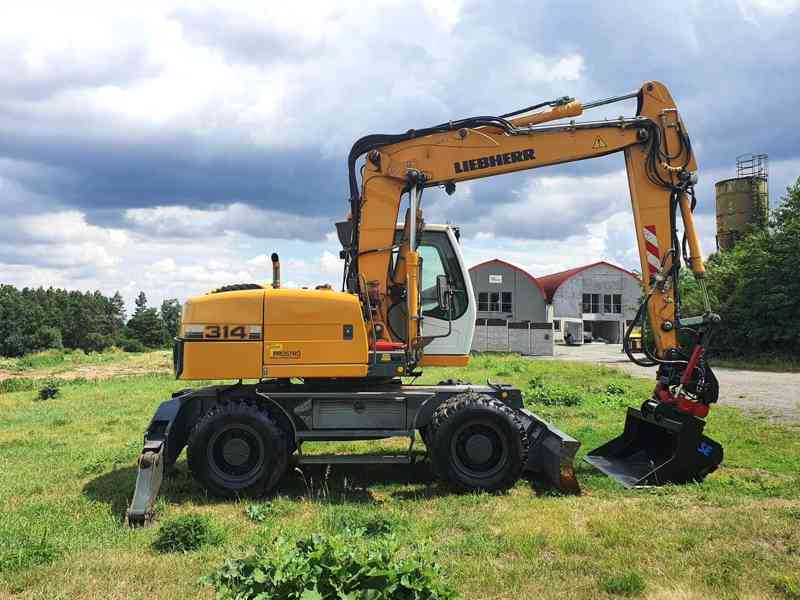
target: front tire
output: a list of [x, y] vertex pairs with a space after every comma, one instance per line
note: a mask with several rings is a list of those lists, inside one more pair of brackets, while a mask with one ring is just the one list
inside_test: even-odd
[[229, 402], [215, 407], [199, 420], [191, 432], [187, 446], [188, 465], [194, 477], [213, 495], [229, 498], [241, 496], [256, 497], [265, 495], [273, 489], [285, 472], [288, 464], [288, 448], [285, 434], [268, 413], [259, 409], [256, 405], [239, 402]]
[[528, 442], [525, 430], [513, 410], [497, 399], [484, 394], [466, 392], [452, 397], [437, 408], [432, 419], [430, 436], [432, 444], [429, 448], [435, 472], [458, 491], [504, 491], [513, 486], [519, 478], [527, 460]]

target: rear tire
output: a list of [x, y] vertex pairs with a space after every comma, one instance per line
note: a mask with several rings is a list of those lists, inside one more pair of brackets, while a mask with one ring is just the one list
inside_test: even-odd
[[524, 427], [513, 410], [499, 400], [488, 395], [471, 392], [466, 392], [450, 398], [435, 410], [431, 424], [429, 451], [435, 472], [458, 491], [501, 491], [509, 489], [518, 481], [527, 460], [528, 442]]
[[190, 435], [187, 446], [188, 465], [194, 477], [213, 495], [229, 498], [241, 496], [257, 497], [269, 493], [276, 485], [285, 472], [288, 464], [288, 448], [285, 434], [268, 413], [259, 409], [256, 405], [239, 402], [229, 402], [213, 408], [197, 422]]

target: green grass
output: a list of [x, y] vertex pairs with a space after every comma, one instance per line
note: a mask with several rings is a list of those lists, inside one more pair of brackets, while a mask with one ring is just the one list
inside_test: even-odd
[[[584, 495], [567, 498], [535, 489], [523, 480], [506, 495], [454, 495], [436, 482], [427, 465], [306, 468], [302, 476], [291, 468], [276, 497], [259, 501], [225, 502], [208, 497], [190, 478], [183, 455], [163, 487], [157, 507], [162, 523], [186, 514], [205, 515], [224, 541], [184, 553], [160, 554], [153, 547], [159, 528], [127, 530], [120, 521], [133, 489], [141, 437], [157, 405], [172, 392], [187, 386], [163, 373], [63, 383], [57, 398], [36, 402], [34, 389], [0, 394], [0, 597], [28, 599], [148, 598], [213, 597], [213, 591], [197, 582], [232, 556], [241, 556], [279, 536], [294, 537], [361, 529], [373, 540], [395, 535], [403, 545], [424, 540], [435, 548], [448, 580], [466, 598], [610, 598], [615, 596], [797, 598], [800, 565], [800, 426], [778, 425], [722, 405], [713, 409], [706, 432], [726, 447], [724, 466], [701, 484], [627, 491], [581, 462], [575, 464]], [[479, 356], [465, 369], [428, 369], [418, 384], [456, 377], [482, 383], [488, 379], [513, 383], [527, 392], [530, 408], [583, 442], [581, 454], [621, 432], [625, 405], [638, 405], [650, 392], [652, 383], [600, 366], [499, 356]], [[379, 448], [397, 448], [401, 440], [375, 443]], [[363, 449], [365, 444], [333, 447]]]

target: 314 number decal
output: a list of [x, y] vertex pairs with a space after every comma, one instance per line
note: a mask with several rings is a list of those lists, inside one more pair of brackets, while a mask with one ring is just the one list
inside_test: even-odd
[[206, 325], [203, 334], [204, 339], [238, 339], [243, 340], [247, 338], [245, 327], [238, 325]]

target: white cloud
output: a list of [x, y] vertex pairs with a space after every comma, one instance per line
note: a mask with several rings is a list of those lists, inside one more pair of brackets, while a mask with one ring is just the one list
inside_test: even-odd
[[762, 17], [784, 17], [800, 10], [800, 0], [737, 0], [737, 4], [742, 14], [747, 21], [758, 25]]
[[343, 272], [343, 261], [336, 255], [326, 250], [322, 254], [319, 260], [320, 270], [324, 275], [341, 275]]

